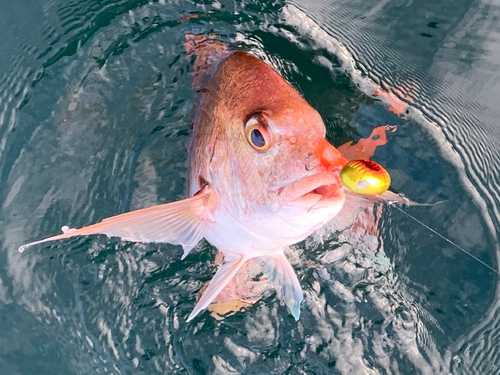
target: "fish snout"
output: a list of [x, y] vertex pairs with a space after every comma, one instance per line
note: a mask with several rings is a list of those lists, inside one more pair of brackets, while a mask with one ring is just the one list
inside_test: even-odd
[[347, 164], [348, 160], [342, 156], [340, 152], [324, 138], [320, 140], [314, 154], [314, 159], [310, 157], [307, 159], [313, 159], [306, 162], [306, 169], [311, 170], [317, 167], [321, 166], [328, 172], [333, 172], [338, 171], [344, 167]]

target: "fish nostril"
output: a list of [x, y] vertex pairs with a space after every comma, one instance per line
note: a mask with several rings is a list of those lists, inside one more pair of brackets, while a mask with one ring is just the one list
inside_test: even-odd
[[314, 154], [310, 153], [309, 152], [306, 156], [305, 161], [305, 167], [307, 171], [310, 171], [314, 169], [318, 166], [318, 162], [315, 158], [314, 160]]
[[313, 164], [313, 163], [309, 163], [305, 165], [305, 167], [307, 171], [311, 171], [311, 170], [315, 169], [316, 165]]

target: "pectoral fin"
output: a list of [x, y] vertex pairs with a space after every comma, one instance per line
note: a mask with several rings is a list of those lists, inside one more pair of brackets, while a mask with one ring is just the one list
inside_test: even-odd
[[262, 257], [259, 259], [268, 260], [262, 270], [264, 276], [271, 281], [275, 281], [281, 285], [283, 298], [286, 304], [290, 309], [292, 314], [297, 321], [300, 316], [300, 305], [303, 299], [303, 292], [295, 272], [285, 255], [282, 252], [268, 257]]
[[169, 243], [183, 246], [184, 252], [183, 259], [192, 248], [203, 238], [207, 229], [211, 223], [206, 208], [211, 188], [205, 187], [201, 192], [190, 198], [175, 202], [164, 204], [126, 213], [108, 218], [99, 223], [78, 229], [66, 229], [63, 234], [51, 237], [24, 245], [19, 248], [20, 253], [33, 245], [72, 237], [99, 234], [104, 234], [110, 237], [119, 237], [124, 240], [134, 242], [156, 242]]
[[231, 280], [236, 274], [247, 260], [247, 258], [243, 256], [238, 256], [233, 259], [228, 260], [228, 255], [226, 254], [224, 263], [220, 267], [214, 277], [210, 282], [197, 304], [189, 316], [187, 322], [195, 318], [200, 311], [208, 307], [208, 306]]

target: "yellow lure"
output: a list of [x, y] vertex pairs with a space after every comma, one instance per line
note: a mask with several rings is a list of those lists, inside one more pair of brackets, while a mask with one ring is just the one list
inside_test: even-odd
[[356, 160], [348, 163], [344, 166], [340, 173], [340, 178], [345, 187], [351, 191], [358, 194], [372, 196], [382, 194], [389, 188], [391, 181], [389, 173], [381, 166], [373, 161], [365, 160]]

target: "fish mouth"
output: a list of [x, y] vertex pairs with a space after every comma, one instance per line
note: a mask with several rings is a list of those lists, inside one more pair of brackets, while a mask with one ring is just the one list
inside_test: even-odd
[[284, 201], [287, 206], [295, 206], [313, 209], [328, 207], [344, 199], [344, 190], [337, 170], [337, 173], [328, 172], [312, 175], [293, 182], [284, 187], [282, 191], [282, 196]]

